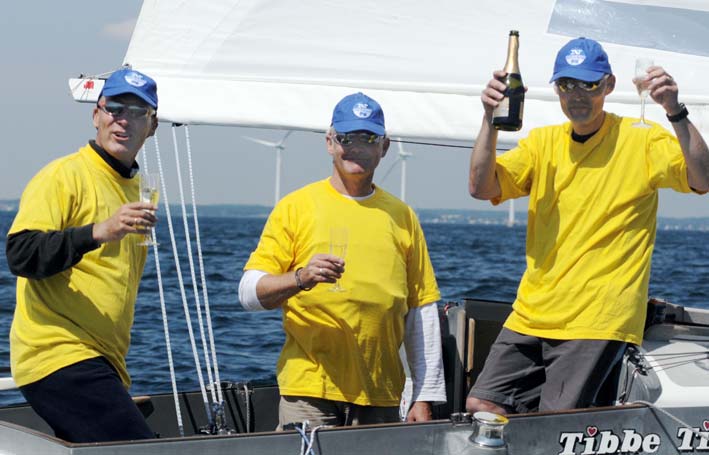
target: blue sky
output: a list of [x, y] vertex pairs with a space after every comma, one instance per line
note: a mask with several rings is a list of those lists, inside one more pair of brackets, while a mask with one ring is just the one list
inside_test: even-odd
[[[0, 175], [0, 199], [18, 199], [27, 181], [48, 161], [76, 150], [95, 134], [91, 122], [91, 105], [73, 102], [70, 96], [67, 80], [80, 74], [97, 74], [113, 70], [122, 63], [141, 2], [137, 0], [124, 0], [120, 2], [47, 2], [25, 1], [6, 2], [0, 21], [0, 43], [3, 59], [0, 83], [3, 99], [0, 121], [3, 142]], [[272, 149], [244, 140], [243, 135], [277, 142], [283, 136], [282, 131], [219, 127], [195, 126], [190, 128], [197, 199], [200, 204], [237, 203], [269, 205], [273, 204], [275, 155]], [[492, 209], [490, 203], [472, 200], [467, 193], [467, 173], [469, 150], [426, 146], [405, 146], [406, 151], [413, 153], [407, 164], [407, 202], [416, 208]], [[288, 139], [283, 159], [282, 194], [330, 174], [331, 167], [322, 135], [295, 131]], [[692, 195], [680, 195], [667, 191], [661, 193], [660, 216], [709, 216], [709, 200]], [[171, 203], [180, 199], [175, 186], [176, 175], [170, 126], [162, 123], [158, 133]], [[400, 185], [400, 167], [396, 163], [398, 148], [394, 144], [380, 166], [375, 181], [398, 196]], [[391, 165], [396, 167], [384, 181], [380, 181]], [[523, 210], [524, 202], [520, 201], [516, 210]], [[186, 164], [186, 156], [181, 156], [182, 165]], [[178, 129], [178, 137], [183, 137], [184, 132]]]

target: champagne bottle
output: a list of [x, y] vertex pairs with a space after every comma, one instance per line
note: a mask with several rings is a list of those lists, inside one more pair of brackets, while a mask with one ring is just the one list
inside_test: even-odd
[[525, 92], [518, 61], [519, 32], [513, 29], [509, 34], [507, 59], [504, 69], [506, 75], [502, 81], [507, 87], [504, 93], [505, 97], [493, 111], [493, 125], [496, 129], [506, 131], [517, 131], [521, 129], [522, 123]]

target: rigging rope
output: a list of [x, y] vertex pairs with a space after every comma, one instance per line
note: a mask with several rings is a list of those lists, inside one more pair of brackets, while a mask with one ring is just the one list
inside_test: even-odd
[[648, 369], [651, 369], [655, 371], [665, 371], [669, 369], [689, 364], [693, 364], [703, 360], [709, 359], [709, 351], [687, 351], [689, 352], [641, 354], [642, 358], [648, 362]]
[[[180, 196], [185, 240], [195, 303], [198, 323], [207, 373], [210, 385], [214, 384], [211, 370], [210, 361], [207, 348], [199, 294], [193, 258], [190, 232], [187, 217], [185, 196], [184, 195], [184, 186], [182, 181], [180, 161], [176, 135], [176, 130], [177, 126], [173, 124], [172, 130], [176, 167], [177, 167], [178, 187]], [[195, 362], [201, 386], [203, 383], [202, 370], [198, 358], [196, 344], [192, 347], [195, 355]], [[213, 385], [210, 390], [212, 402], [216, 402], [216, 397]], [[192, 327], [191, 320], [188, 319], [188, 324], [192, 341]], [[210, 417], [210, 423], [213, 423], [213, 416], [211, 410], [207, 410]], [[210, 408], [208, 402], [204, 403]]]
[[[205, 271], [201, 243], [201, 239], [197, 211], [193, 173], [192, 160], [192, 152], [188, 126], [185, 124], [185, 136], [190, 184], [193, 212], [193, 216], [200, 274], [204, 302], [205, 316], [207, 323], [209, 342], [211, 348], [212, 362], [214, 370], [214, 382], [212, 383], [217, 390], [217, 399], [218, 403], [223, 403], [223, 397], [216, 353], [216, 349], [210, 311]], [[211, 373], [208, 362], [207, 364], [210, 380], [211, 382]], [[205, 357], [208, 358], [205, 345]]]
[[[206, 413], [212, 423], [212, 416], [204, 383], [199, 362], [199, 357], [196, 350], [196, 343], [194, 337], [184, 284], [179, 258], [177, 252], [176, 240], [168, 200], [164, 196], [166, 210], [166, 214], [170, 236], [171, 243], [181, 297], [194, 358], [197, 368], [200, 389], [205, 407]], [[175, 138], [173, 127], [173, 139]]]
[[251, 416], [250, 412], [251, 408], [250, 395], [250, 391], [247, 385], [243, 383], [244, 395], [244, 400], [246, 411], [246, 418], [245, 433], [251, 433]]
[[300, 455], [316, 455], [314, 450], [314, 446], [316, 439], [316, 434], [319, 429], [329, 427], [329, 425], [318, 425], [311, 429], [309, 437], [307, 433], [310, 421], [306, 420], [301, 423], [301, 427], [297, 427], [297, 423], [294, 427], [295, 431], [301, 436], [301, 444]]
[[[474, 143], [464, 145], [435, 142], [414, 141], [412, 140], [395, 139], [390, 137], [390, 142], [398, 142], [404, 144], [421, 145], [464, 149], [469, 151], [473, 148]], [[496, 151], [500, 152], [503, 151], [507, 151], [515, 147], [509, 144], [498, 144]], [[320, 135], [324, 133], [324, 130], [306, 129], [301, 131], [303, 131], [311, 133], [315, 133]]]
[[[212, 378], [212, 370], [200, 305], [200, 299], [193, 258], [190, 231], [188, 224], [178, 145], [175, 129], [180, 125], [172, 124], [172, 133], [184, 230], [198, 321], [209, 383], [210, 382], [211, 404], [207, 393], [201, 366], [183, 279], [177, 247], [176, 239], [167, 192], [157, 136], [154, 138], [161, 184], [162, 200], [165, 208], [172, 249], [185, 317], [205, 411], [209, 421], [210, 432], [228, 433], [224, 412], [224, 406], [216, 358], [216, 352], [209, 308], [206, 279], [198, 224], [189, 132], [185, 129], [188, 157], [190, 184], [201, 280], [205, 304], [205, 311], [216, 381]], [[179, 432], [180, 436], [184, 436], [184, 430], [177, 391], [167, 315], [157, 245], [153, 245], [154, 251], [166, 343]], [[144, 152], [143, 157], [145, 173], [148, 169], [147, 158]], [[153, 239], [156, 229], [152, 228]]]
[[[173, 398], [175, 406], [178, 429], [180, 436], [184, 436], [184, 429], [178, 395], [176, 382], [176, 378], [172, 354], [168, 320], [167, 316], [164, 292], [158, 251], [157, 246], [159, 246], [156, 241], [152, 244], [157, 278], [164, 334], [167, 352]], [[167, 207], [166, 193], [162, 165], [157, 136], [155, 136], [154, 140], [161, 185], [161, 191], [163, 195], [163, 204]], [[146, 174], [148, 171], [147, 154], [143, 146], [143, 164]], [[152, 229], [152, 238], [156, 240], [156, 234], [154, 226]]]

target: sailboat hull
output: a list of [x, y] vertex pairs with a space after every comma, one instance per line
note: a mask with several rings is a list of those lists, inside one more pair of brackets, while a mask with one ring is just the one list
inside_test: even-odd
[[[509, 454], [545, 455], [556, 454], [647, 453], [676, 454], [694, 450], [708, 450], [707, 441], [702, 440], [677, 423], [673, 418], [706, 426], [708, 408], [679, 408], [660, 411], [646, 406], [624, 406], [571, 411], [562, 413], [532, 414], [513, 416], [505, 430], [506, 449]], [[47, 435], [13, 423], [0, 422], [0, 439], [3, 453], [26, 454], [152, 454], [252, 454], [299, 453], [302, 439], [296, 432], [265, 432], [250, 434], [187, 436], [183, 438], [167, 437], [146, 441], [131, 441], [91, 444], [69, 444]], [[358, 455], [362, 453], [375, 454], [479, 454], [502, 453], [497, 450], [478, 446], [470, 442], [471, 428], [469, 423], [455, 424], [448, 420], [439, 420], [427, 423], [375, 425], [345, 428], [322, 429], [317, 432], [315, 448], [317, 454]], [[151, 425], [164, 417], [159, 397], [154, 397], [157, 401], [156, 411], [160, 417], [152, 419]]]
[[[473, 430], [468, 416], [463, 414], [466, 392], [481, 369], [490, 346], [510, 310], [509, 303], [467, 299], [458, 305], [442, 311], [442, 339], [448, 403], [434, 407], [434, 421], [414, 424], [399, 423], [342, 428], [322, 428], [317, 431], [314, 444], [316, 454], [358, 455], [362, 454], [491, 454], [548, 455], [648, 453], [665, 454], [709, 451], [709, 359], [709, 311], [682, 307], [652, 300], [649, 305], [650, 322], [644, 346], [635, 354], [627, 356], [606, 391], [610, 400], [624, 405], [556, 412], [513, 415], [504, 430], [505, 448], [493, 448], [476, 445], [469, 440]], [[202, 434], [208, 422], [200, 391], [181, 393], [179, 397], [185, 437], [179, 437], [173, 397], [166, 393], [135, 399], [157, 437], [153, 440], [84, 444], [70, 444], [53, 437], [50, 428], [26, 405], [0, 407], [0, 452], [19, 454], [239, 454], [304, 453], [305, 444], [297, 431], [276, 432], [279, 393], [275, 385], [223, 383], [227, 426], [233, 430], [233, 434], [215, 435]]]

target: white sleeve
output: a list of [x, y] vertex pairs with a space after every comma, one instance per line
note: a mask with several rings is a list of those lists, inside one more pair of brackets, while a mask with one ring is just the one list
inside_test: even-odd
[[405, 323], [405, 336], [404, 343], [413, 384], [413, 391], [411, 402], [420, 401], [428, 401], [436, 403], [443, 403], [447, 401], [446, 396], [441, 344], [440, 325], [438, 315], [438, 310], [436, 302], [419, 307], [413, 308], [407, 313]]
[[239, 284], [238, 294], [238, 298], [243, 308], [248, 311], [255, 311], [266, 310], [261, 304], [258, 298], [256, 289], [258, 281], [268, 273], [258, 270], [247, 270], [243, 274]]

